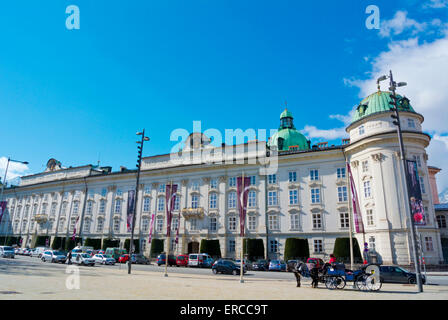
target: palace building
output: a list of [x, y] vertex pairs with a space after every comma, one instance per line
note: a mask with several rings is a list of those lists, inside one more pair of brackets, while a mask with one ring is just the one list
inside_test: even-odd
[[[236, 177], [243, 175], [250, 176], [246, 225], [246, 238], [262, 239], [269, 259], [283, 258], [286, 238], [308, 239], [310, 256], [323, 257], [333, 252], [336, 239], [349, 237], [351, 209], [346, 161], [350, 162], [366, 234], [353, 233], [362, 251], [364, 239], [369, 249], [385, 263], [411, 264], [412, 256], [404, 172], [401, 160], [396, 127], [393, 123], [389, 92], [377, 91], [361, 101], [355, 112], [351, 124], [345, 129], [350, 136], [339, 145], [313, 144], [295, 128], [291, 111], [286, 109], [281, 115], [279, 131], [266, 141], [255, 140], [235, 145], [212, 146], [210, 138], [201, 133], [192, 133], [185, 142], [185, 147], [177, 153], [146, 157], [142, 161], [134, 238], [140, 240], [140, 250], [148, 256], [150, 251], [149, 236], [151, 216], [155, 212], [153, 239], [165, 239], [166, 229], [165, 187], [172, 182], [178, 186], [172, 225], [172, 230], [179, 228], [179, 243], [175, 244], [173, 231], [170, 243], [164, 243], [166, 249], [169, 244], [176, 254], [197, 252], [202, 239], [219, 240], [222, 257], [239, 258], [240, 243]], [[33, 246], [38, 236], [48, 236], [51, 242], [58, 238], [71, 238], [76, 225], [76, 236], [85, 239], [117, 240], [121, 247], [130, 236], [126, 223], [128, 191], [135, 190], [136, 171], [123, 168], [114, 173], [111, 168], [89, 165], [65, 168], [52, 158], [44, 172], [22, 177], [20, 185], [6, 188], [3, 194], [7, 201], [7, 209], [1, 225], [1, 236], [21, 237], [23, 246]], [[426, 149], [430, 142], [430, 136], [422, 131], [423, 116], [415, 111], [407, 98], [399, 96], [399, 110], [407, 159], [417, 161], [426, 221], [426, 225], [416, 228], [426, 263], [438, 264], [444, 261], [442, 243], [447, 243], [436, 219]], [[268, 160], [271, 168], [265, 171]]]

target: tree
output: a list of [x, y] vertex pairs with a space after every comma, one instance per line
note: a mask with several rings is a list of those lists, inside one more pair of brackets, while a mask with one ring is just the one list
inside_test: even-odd
[[[135, 239], [133, 240], [134, 244], [133, 248], [135, 253], [139, 253], [140, 251], [140, 243], [139, 239]], [[126, 239], [124, 244], [124, 248], [130, 253], [130, 239]]]
[[152, 239], [151, 244], [150, 257], [155, 257], [162, 252], [163, 252], [164, 248], [164, 240], [160, 239]]
[[285, 244], [284, 259], [287, 261], [291, 259], [298, 259], [307, 260], [305, 259], [309, 257], [309, 246], [308, 241], [307, 239], [293, 238], [287, 238]]
[[221, 256], [221, 252], [220, 247], [219, 240], [212, 240], [202, 239], [201, 241], [200, 248], [200, 252], [202, 253], [206, 253], [215, 258], [220, 258]]
[[[346, 237], [348, 238], [338, 238], [336, 239], [334, 248], [333, 253], [338, 261], [341, 261], [346, 262], [350, 261], [350, 238]], [[354, 258], [355, 261], [362, 261], [362, 257], [359, 245], [356, 238], [352, 238]]]
[[87, 238], [86, 239], [84, 243], [84, 246], [89, 247], [93, 247], [95, 251], [101, 248], [101, 239], [97, 239]]
[[259, 258], [263, 258], [264, 256], [264, 244], [262, 239], [245, 239], [243, 243], [243, 254], [247, 256], [248, 260], [253, 261]]

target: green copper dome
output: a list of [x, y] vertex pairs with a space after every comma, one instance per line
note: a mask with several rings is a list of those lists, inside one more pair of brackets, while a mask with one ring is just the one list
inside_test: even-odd
[[[394, 100], [389, 96], [393, 93], [389, 92], [378, 91], [370, 95], [360, 102], [360, 103], [356, 110], [353, 118], [353, 122], [357, 121], [365, 117], [376, 113], [388, 111], [393, 108], [393, 104], [389, 104]], [[411, 105], [409, 103], [409, 99], [408, 99], [397, 94], [398, 102], [398, 110], [401, 111], [415, 112]]]
[[280, 123], [279, 131], [272, 136], [269, 140], [267, 144], [269, 148], [276, 146], [278, 151], [299, 150], [308, 150], [309, 146], [308, 142], [304, 135], [294, 128], [293, 119], [292, 113], [289, 110], [285, 109], [282, 113], [280, 117], [281, 122]]

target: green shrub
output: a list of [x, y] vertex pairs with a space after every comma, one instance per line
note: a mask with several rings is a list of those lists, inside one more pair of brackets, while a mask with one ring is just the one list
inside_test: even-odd
[[102, 249], [105, 250], [108, 248], [115, 248], [119, 247], [120, 243], [120, 241], [118, 240], [107, 239], [103, 239], [102, 245]]
[[284, 260], [287, 261], [291, 259], [303, 259], [303, 260], [309, 257], [310, 256], [309, 251], [309, 246], [308, 241], [307, 239], [293, 238], [287, 238], [285, 244], [284, 256]]
[[65, 246], [65, 238], [59, 237], [55, 237], [51, 245], [51, 248], [54, 250], [63, 249]]
[[83, 244], [85, 246], [89, 247], [93, 247], [95, 251], [101, 248], [101, 239], [98, 239], [86, 238]]
[[160, 239], [152, 239], [151, 244], [150, 257], [154, 258], [162, 252], [164, 251], [164, 240]]
[[[135, 253], [139, 253], [140, 251], [140, 243], [139, 239], [134, 239], [133, 241], [134, 243], [133, 248]], [[124, 248], [128, 251], [126, 252], [130, 252], [130, 239], [126, 239], [124, 244]]]
[[[350, 261], [350, 238], [346, 237], [348, 238], [338, 238], [336, 239], [334, 248], [333, 253], [338, 261], [345, 262]], [[356, 238], [352, 238], [353, 248], [354, 260], [358, 261], [362, 261], [361, 251]]]
[[50, 243], [50, 237], [48, 236], [39, 236], [36, 238], [35, 247], [39, 247], [46, 246], [47, 238], [48, 240], [49, 245]]
[[200, 253], [206, 253], [208, 254], [214, 258], [221, 258], [221, 252], [220, 247], [219, 240], [211, 240], [203, 239], [201, 240], [200, 249]]
[[80, 237], [76, 237], [74, 241], [71, 236], [70, 238], [69, 236], [68, 241], [66, 238], [65, 245], [65, 250], [68, 251], [72, 250], [74, 248], [81, 242], [81, 238]]
[[264, 256], [264, 244], [262, 239], [244, 239], [243, 246], [243, 253], [247, 258], [248, 260], [253, 261], [257, 259], [265, 257]]

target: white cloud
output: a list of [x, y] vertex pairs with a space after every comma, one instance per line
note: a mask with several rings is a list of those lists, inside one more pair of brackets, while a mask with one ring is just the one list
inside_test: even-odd
[[[10, 161], [7, 174], [6, 181], [9, 181], [17, 178], [24, 175], [29, 169], [27, 165], [20, 163]], [[3, 180], [5, 172], [7, 166], [8, 158], [6, 157], [0, 157], [0, 177], [3, 183]]]
[[379, 35], [383, 37], [390, 37], [392, 33], [394, 35], [398, 35], [408, 30], [411, 31], [413, 35], [423, 31], [427, 28], [427, 23], [420, 23], [413, 19], [407, 17], [408, 13], [405, 11], [398, 11], [395, 15], [391, 20], [382, 20], [381, 23]]
[[423, 6], [425, 8], [443, 8], [448, 7], [448, 0], [430, 0], [430, 1], [425, 3]]
[[302, 133], [310, 139], [315, 138], [322, 138], [328, 140], [333, 140], [347, 138], [348, 134], [346, 133], [345, 128], [323, 129], [319, 129], [314, 126], [312, 126], [306, 125], [303, 130], [301, 130]]

